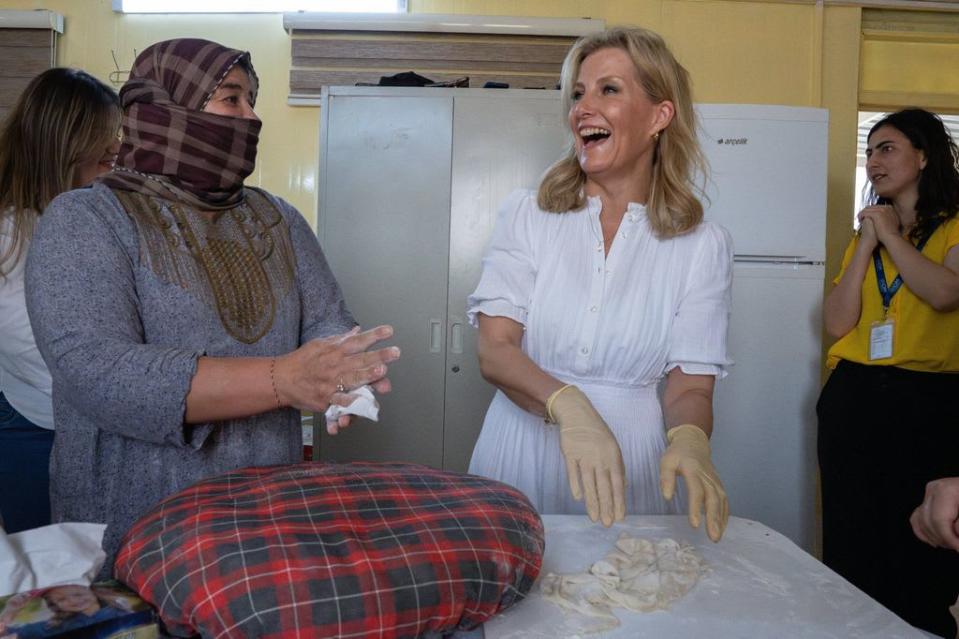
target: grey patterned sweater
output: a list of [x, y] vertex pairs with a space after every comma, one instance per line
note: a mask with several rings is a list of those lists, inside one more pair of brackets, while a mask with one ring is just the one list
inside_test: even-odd
[[275, 410], [243, 419], [193, 425], [184, 424], [185, 400], [200, 356], [270, 356], [289, 352], [310, 339], [341, 333], [355, 325], [311, 228], [290, 204], [249, 188], [245, 205], [221, 214], [202, 213], [122, 192], [123, 202], [107, 187], [99, 184], [67, 193], [55, 199], [41, 217], [26, 262], [27, 305], [37, 344], [52, 374], [56, 438], [51, 461], [51, 499], [54, 522], [77, 521], [108, 523], [103, 545], [108, 557], [102, 576], [110, 572], [122, 537], [135, 520], [162, 499], [201, 479], [246, 466], [290, 463], [302, 458], [299, 413], [293, 409]]

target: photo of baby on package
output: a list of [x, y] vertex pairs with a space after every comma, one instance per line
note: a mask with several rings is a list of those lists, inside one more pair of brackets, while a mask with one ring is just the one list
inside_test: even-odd
[[159, 636], [154, 611], [134, 593], [115, 581], [94, 584], [90, 587], [78, 585], [62, 585], [20, 593], [0, 599], [0, 639], [35, 639], [51, 637], [102, 639], [153, 639]]

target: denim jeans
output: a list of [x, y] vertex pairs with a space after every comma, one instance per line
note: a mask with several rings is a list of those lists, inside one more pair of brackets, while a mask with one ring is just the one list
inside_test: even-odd
[[50, 524], [49, 479], [49, 460], [55, 432], [37, 426], [18, 413], [0, 392], [0, 518], [6, 533], [12, 533]]

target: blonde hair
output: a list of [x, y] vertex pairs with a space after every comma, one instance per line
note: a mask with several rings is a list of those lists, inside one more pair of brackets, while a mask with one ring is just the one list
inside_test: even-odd
[[73, 187], [76, 166], [83, 161], [102, 154], [119, 130], [122, 114], [117, 93], [92, 76], [80, 70], [65, 68], [52, 68], [38, 75], [28, 85], [7, 117], [0, 132], [0, 223], [8, 216], [12, 217], [12, 241], [0, 254], [0, 277], [10, 272], [20, 259], [23, 248], [32, 236], [37, 218], [53, 198]]
[[[660, 132], [654, 155], [647, 214], [654, 233], [661, 238], [668, 238], [690, 231], [703, 220], [703, 206], [697, 195], [703, 195], [703, 189], [693, 184], [693, 175], [697, 172], [706, 180], [708, 168], [697, 139], [697, 120], [692, 102], [689, 74], [675, 58], [659, 35], [643, 28], [619, 27], [581, 37], [568, 52], [562, 68], [561, 85], [564, 107], [568, 113], [573, 105], [573, 89], [583, 62], [592, 53], [605, 48], [623, 49], [632, 59], [642, 86], [653, 103], [671, 101], [676, 112], [669, 125]], [[567, 153], [548, 169], [539, 187], [538, 206], [545, 211], [562, 212], [581, 209], [586, 203], [584, 188], [586, 177], [577, 159], [572, 142]]]

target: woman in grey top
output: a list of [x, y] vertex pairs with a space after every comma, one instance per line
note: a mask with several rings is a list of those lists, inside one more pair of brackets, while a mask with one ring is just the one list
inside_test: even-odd
[[311, 229], [293, 206], [259, 189], [244, 187], [243, 180], [252, 172], [260, 123], [253, 111], [258, 83], [248, 55], [205, 40], [185, 39], [157, 43], [140, 54], [120, 94], [124, 112], [124, 137], [114, 173], [89, 188], [66, 193], [53, 201], [40, 220], [26, 264], [27, 306], [40, 350], [52, 374], [56, 438], [50, 467], [53, 521], [106, 522], [107, 574], [124, 533], [139, 516], [163, 498], [203, 478], [247, 466], [295, 462], [301, 455], [299, 408], [323, 412], [330, 404], [349, 405], [351, 389], [369, 383], [379, 392], [389, 391], [385, 365], [400, 356], [397, 348], [366, 349], [393, 333], [388, 325], [359, 333]]

